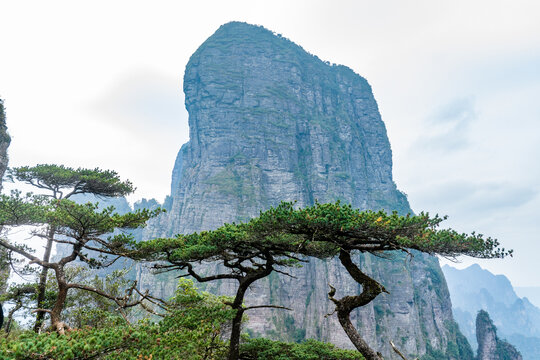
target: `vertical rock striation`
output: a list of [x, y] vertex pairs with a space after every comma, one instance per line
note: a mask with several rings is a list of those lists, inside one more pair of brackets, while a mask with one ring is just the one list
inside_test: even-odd
[[6, 117], [5, 112], [4, 103], [2, 99], [0, 99], [0, 191], [2, 188], [2, 178], [7, 168], [8, 163], [8, 159], [7, 150], [10, 144], [11, 140], [10, 136], [7, 132]]
[[498, 338], [497, 334], [497, 330], [490, 318], [487, 312], [482, 310], [478, 312], [476, 320], [476, 334], [478, 345], [478, 353], [477, 360], [523, 360], [521, 355], [512, 345], [505, 341]]
[[[0, 192], [2, 189], [2, 178], [7, 168], [8, 160], [7, 150], [11, 141], [11, 139], [7, 131], [4, 103], [2, 99], [0, 99]], [[5, 292], [9, 275], [9, 265], [7, 262], [7, 253], [4, 248], [0, 248], [0, 296]], [[2, 327], [3, 319], [3, 312], [0, 307], [0, 328]]]
[[[294, 43], [261, 27], [234, 22], [221, 26], [192, 56], [186, 67], [184, 82], [186, 105], [189, 114], [190, 140], [180, 151], [174, 169], [171, 210], [148, 227], [145, 237], [172, 235], [216, 228], [226, 222], [245, 220], [282, 201], [296, 201], [300, 207], [340, 199], [362, 209], [385, 209], [408, 213], [410, 209], [405, 195], [398, 190], [392, 179], [392, 156], [386, 130], [368, 82], [345, 66], [331, 65], [308, 53]], [[356, 259], [363, 269], [388, 289], [391, 294], [380, 296], [373, 304], [355, 312], [353, 319], [370, 345], [389, 355], [388, 341], [392, 340], [407, 354], [423, 355], [438, 351], [447, 358], [467, 359], [465, 345], [457, 346], [460, 335], [452, 319], [451, 306], [445, 281], [436, 259], [418, 253], [412, 260], [399, 253], [389, 260], [358, 254]], [[320, 261], [314, 259], [303, 267], [293, 271], [294, 279], [276, 274], [254, 285], [247, 299], [252, 304], [274, 304], [293, 308], [292, 313], [267, 309], [249, 313], [248, 331], [253, 334], [298, 341], [307, 338], [315, 338], [349, 348], [351, 344], [334, 317], [323, 317], [333, 310], [333, 304], [327, 300], [328, 282], [345, 294], [360, 292], [359, 288], [337, 261]], [[165, 294], [171, 294], [175, 284], [174, 280], [157, 283], [141, 269], [138, 281]], [[207, 284], [207, 289], [223, 293], [230, 292], [231, 283]], [[215, 265], [207, 264], [208, 272]]]

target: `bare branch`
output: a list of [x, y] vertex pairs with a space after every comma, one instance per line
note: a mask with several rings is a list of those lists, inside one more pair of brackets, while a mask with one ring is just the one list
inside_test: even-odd
[[297, 277], [284, 271], [279, 270], [275, 268], [273, 270], [286, 276], [296, 279]]
[[31, 263], [35, 263], [47, 268], [54, 268], [58, 265], [57, 264], [44, 261], [29, 253], [24, 250], [20, 249], [20, 248], [10, 244], [7, 241], [0, 239], [0, 246], [1, 246], [19, 254], [25, 257], [30, 260], [31, 260]]
[[[403, 360], [407, 360], [407, 358], [397, 349], [392, 340], [389, 341], [391, 346], [395, 353], [396, 352]], [[418, 360], [418, 358], [413, 359], [416, 360]]]
[[336, 293], [336, 289], [330, 284], [327, 285], [331, 288], [330, 292], [328, 294], [329, 299], [337, 305], [339, 301], [340, 300], [335, 299], [334, 296]]
[[209, 276], [201, 276], [194, 271], [193, 267], [190, 263], [186, 263], [186, 267], [189, 274], [190, 275], [195, 278], [198, 282], [205, 282], [217, 280], [222, 279], [235, 279], [239, 281], [240, 281], [241, 277], [240, 275], [230, 274], [220, 274]]
[[149, 307], [143, 302], [141, 302], [140, 305], [143, 309], [152, 314], [161, 317], [166, 317], [166, 315], [155, 312], [154, 310]]
[[324, 317], [327, 318], [331, 316], [335, 313], [336, 313], [337, 309], [333, 309], [335, 310], [333, 311], [332, 312], [325, 315]]
[[39, 309], [35, 309], [31, 311], [32, 313], [45, 312], [50, 314], [51, 312], [52, 314], [52, 311], [48, 309], [44, 309], [38, 308]]

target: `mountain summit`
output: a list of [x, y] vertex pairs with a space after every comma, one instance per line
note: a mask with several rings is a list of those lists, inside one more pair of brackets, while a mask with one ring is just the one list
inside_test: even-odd
[[[181, 147], [173, 173], [170, 211], [148, 227], [146, 236], [165, 236], [216, 228], [226, 222], [247, 220], [281, 201], [296, 201], [299, 207], [341, 199], [359, 209], [384, 209], [406, 213], [411, 211], [405, 195], [397, 189], [392, 177], [392, 156], [389, 140], [370, 86], [366, 80], [345, 66], [332, 65], [310, 54], [289, 40], [262, 27], [236, 22], [222, 25], [191, 57], [186, 67], [184, 79], [185, 104], [189, 113], [190, 141]], [[407, 354], [430, 355], [438, 359], [472, 359], [472, 352], [453, 321], [448, 290], [436, 258], [418, 254], [410, 261], [401, 253], [388, 260], [356, 253], [355, 260], [363, 270], [385, 286], [390, 294], [381, 295], [369, 305], [354, 313], [353, 320], [371, 346], [390, 354], [389, 339]], [[292, 271], [293, 279], [275, 273], [251, 288], [247, 298], [250, 305], [272, 304], [288, 307], [294, 311], [266, 309], [249, 314], [248, 333], [296, 342], [310, 337], [331, 342], [343, 347], [352, 346], [334, 316], [324, 317], [334, 309], [327, 297], [328, 283], [347, 292], [359, 291], [359, 285], [352, 280], [338, 262], [311, 259], [309, 263]], [[172, 294], [176, 279], [164, 279], [160, 284], [141, 271], [138, 278], [141, 284], [150, 284], [164, 294]], [[206, 290], [226, 294], [230, 291], [230, 283], [205, 284]], [[206, 264], [209, 274], [218, 265]]]

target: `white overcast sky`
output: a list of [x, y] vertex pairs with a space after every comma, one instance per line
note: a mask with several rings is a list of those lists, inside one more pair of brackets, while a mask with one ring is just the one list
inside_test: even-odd
[[[133, 181], [139, 190], [129, 200], [154, 197], [161, 201], [169, 192], [171, 170], [179, 147], [188, 140], [187, 113], [183, 105], [182, 80], [185, 65], [196, 48], [222, 24], [234, 20], [259, 24], [285, 36], [325, 60], [349, 66], [371, 83], [392, 145], [395, 182], [407, 194], [414, 210], [449, 215], [448, 225], [465, 232], [473, 230], [499, 238], [504, 245], [515, 250], [513, 259], [481, 261], [483, 268], [507, 275], [516, 286], [540, 286], [540, 240], [539, 189], [540, 169], [540, 3], [536, 1], [459, 0], [391, 1], [218, 1], [0, 1], [0, 97], [4, 98], [12, 142], [9, 152], [11, 165], [50, 163], [113, 169]], [[459, 268], [476, 261], [464, 258]]]

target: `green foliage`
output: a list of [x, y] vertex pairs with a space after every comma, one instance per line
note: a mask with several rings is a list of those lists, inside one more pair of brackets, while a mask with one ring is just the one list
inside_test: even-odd
[[42, 164], [31, 167], [26, 166], [7, 169], [10, 177], [41, 189], [44, 189], [52, 192], [53, 197], [58, 198], [67, 198], [73, 195], [87, 193], [100, 196], [113, 197], [124, 196], [132, 193], [135, 189], [130, 181], [121, 181], [118, 175], [115, 171], [108, 170], [79, 168], [75, 169], [61, 165]]
[[[230, 278], [241, 280], [257, 267], [262, 270], [264, 261], [268, 271], [260, 274], [259, 278], [270, 275], [276, 266], [293, 266], [298, 264], [302, 256], [313, 256], [324, 258], [335, 256], [339, 251], [341, 261], [343, 255], [355, 250], [382, 255], [389, 251], [402, 251], [408, 253], [412, 250], [447, 256], [467, 255], [484, 258], [505, 257], [513, 252], [500, 248], [497, 240], [474, 234], [462, 234], [450, 229], [437, 229], [444, 218], [431, 217], [427, 214], [400, 216], [396, 211], [389, 215], [383, 211], [361, 211], [339, 201], [335, 203], [317, 204], [301, 209], [294, 209], [294, 203], [282, 202], [279, 206], [260, 213], [260, 216], [244, 223], [225, 224], [216, 230], [177, 236], [171, 239], [156, 239], [136, 244], [138, 258], [163, 261], [170, 263], [163, 268], [185, 270], [201, 282]], [[193, 272], [191, 262], [221, 261], [231, 273], [209, 276], [204, 279]], [[442, 358], [447, 355], [428, 346], [428, 357]], [[290, 332], [294, 324], [286, 317], [282, 327]], [[443, 281], [439, 273], [431, 275], [435, 283]], [[386, 311], [376, 308], [376, 318], [382, 318]], [[294, 340], [301, 340], [306, 334], [294, 333]], [[363, 274], [355, 273], [357, 281], [368, 278]], [[449, 349], [459, 353], [460, 349]]]
[[[65, 236], [70, 239], [54, 240], [74, 246], [96, 251], [102, 250], [107, 253], [112, 253], [131, 243], [132, 236], [125, 233], [112, 233], [116, 230], [126, 230], [144, 227], [147, 221], [161, 213], [162, 209], [147, 210], [143, 209], [121, 215], [115, 212], [114, 207], [109, 207], [99, 210], [99, 205], [91, 203], [82, 204], [66, 199], [48, 199], [42, 196], [28, 194], [23, 197], [20, 192], [14, 191], [11, 196], [0, 195], [0, 225], [4, 226], [11, 225], [49, 225], [54, 226], [55, 234]], [[15, 247], [30, 252], [27, 247], [16, 245]], [[89, 264], [93, 266], [100, 265], [87, 259]], [[105, 238], [101, 237], [107, 234], [112, 234]], [[83, 253], [76, 253], [77, 257]], [[6, 243], [1, 246], [8, 247]]]
[[160, 326], [161, 331], [165, 333], [183, 331], [182, 339], [177, 339], [173, 336], [170, 337], [171, 342], [185, 342], [191, 344], [192, 352], [198, 354], [202, 358], [202, 354], [214, 351], [222, 355], [226, 353], [226, 344], [221, 340], [221, 336], [237, 312], [224, 303], [232, 301], [228, 297], [212, 295], [206, 292], [198, 292], [194, 286], [192, 281], [187, 279], [180, 279], [178, 289], [172, 301], [172, 305], [169, 311], [171, 315], [166, 317], [161, 321]]
[[313, 340], [307, 340], [299, 344], [295, 343], [288, 343], [259, 338], [260, 339], [249, 339], [246, 343], [242, 344], [241, 349], [240, 359], [247, 360], [318, 360], [322, 359], [327, 360], [363, 360], [364, 358], [361, 354], [356, 351], [337, 349], [334, 345], [320, 342]]
[[60, 336], [55, 333], [46, 333], [38, 334], [31, 332], [26, 332], [20, 335], [0, 338], [0, 359], [88, 359], [92, 358], [107, 359], [222, 359], [226, 352], [226, 345], [221, 339], [221, 335], [234, 313], [222, 303], [228, 298], [198, 292], [191, 281], [182, 279], [175, 295], [171, 302], [167, 316], [159, 323], [143, 322], [133, 326], [106, 323], [96, 327], [85, 327], [69, 332], [64, 336]]
[[496, 347], [496, 351], [499, 360], [512, 360], [516, 359], [518, 354], [520, 354], [513, 345], [510, 344], [504, 340], [499, 340], [497, 343]]
[[445, 353], [441, 350], [432, 347], [428, 340], [426, 344], [426, 353], [421, 358], [421, 360], [452, 360], [456, 359], [463, 360], [474, 360], [475, 357], [471, 347], [467, 340], [461, 333], [457, 324], [452, 321], [446, 321], [444, 325], [450, 331]]
[[[118, 310], [118, 306], [115, 302], [96, 293], [72, 288], [67, 297], [63, 314], [63, 320], [74, 328], [116, 326], [121, 325], [125, 325], [125, 321]], [[128, 294], [131, 283], [126, 277], [129, 269], [116, 270], [108, 274], [104, 277], [100, 277], [96, 275], [92, 276], [92, 271], [87, 268], [80, 266], [74, 267], [66, 268], [66, 277], [69, 282], [76, 282], [99, 290], [111, 296], [119, 298]], [[49, 281], [47, 285], [47, 291], [56, 295], [57, 289], [56, 281]], [[135, 314], [135, 308], [131, 308], [123, 309], [124, 314], [129, 317]], [[135, 300], [131, 298], [130, 301]]]
[[[0, 338], [0, 359], [54, 359], [59, 360], [90, 359], [94, 358], [122, 360], [133, 359], [223, 359], [226, 354], [226, 344], [205, 327], [205, 330], [195, 332], [181, 324], [177, 324], [173, 327], [162, 326], [161, 324], [143, 323], [132, 327], [120, 326], [105, 328], [92, 328], [88, 327], [70, 332], [65, 336], [49, 333], [36, 334], [32, 332], [25, 332], [21, 335]], [[240, 360], [361, 360], [365, 359], [357, 351], [337, 349], [334, 345], [308, 340], [300, 344], [280, 342], [264, 339], [248, 339], [241, 347]], [[174, 324], [174, 320], [181, 320], [181, 318], [172, 316], [169, 324]]]
[[[100, 358], [123, 359], [136, 358], [137, 354], [136, 348], [141, 344], [146, 345], [156, 341], [156, 336], [158, 329], [157, 325], [144, 324], [136, 327], [90, 328], [71, 331], [64, 336], [60, 336], [55, 333], [44, 333], [38, 334], [28, 331], [16, 337], [0, 338], [0, 357], [6, 359], [55, 359], [59, 360]], [[124, 356], [128, 349], [134, 349], [135, 356], [130, 355]]]
[[115, 212], [114, 206], [109, 207], [99, 210], [99, 204], [93, 203], [79, 204], [73, 201], [66, 199], [61, 200], [53, 200], [54, 207], [46, 215], [46, 223], [54, 226], [57, 234], [63, 235], [78, 240], [94, 241], [106, 248], [113, 249], [126, 245], [130, 242], [132, 236], [122, 233], [111, 235], [105, 240], [104, 239], [98, 240], [98, 237], [110, 233], [117, 229], [123, 229], [123, 230], [140, 228], [145, 226], [146, 221], [162, 212], [161, 209], [150, 210], [142, 209], [121, 215]]
[[[513, 253], [500, 247], [497, 239], [485, 238], [480, 234], [463, 234], [450, 229], [437, 229], [444, 219], [437, 216], [432, 218], [427, 214], [399, 216], [396, 211], [389, 215], [383, 211], [376, 212], [353, 209], [351, 205], [338, 202], [323, 204], [317, 203], [313, 206], [295, 210], [293, 203], [283, 202], [278, 206], [261, 213], [259, 217], [251, 220], [247, 225], [255, 233], [294, 234], [304, 237], [302, 252], [308, 255], [317, 255], [319, 249], [329, 250], [328, 244], [347, 250], [358, 250], [376, 253], [391, 250], [403, 250], [412, 249], [428, 253], [449, 256], [467, 255], [482, 258], [501, 258]], [[329, 252], [320, 252], [319, 257], [328, 256]]]
[[[121, 315], [117, 303], [96, 293], [78, 289], [71, 289], [67, 296], [62, 314], [63, 320], [73, 328], [83, 328], [89, 326], [94, 327], [98, 326], [102, 327], [109, 326], [125, 325], [126, 321]], [[93, 275], [93, 271], [83, 266], [69, 266], [64, 269], [66, 280], [70, 283], [75, 283], [97, 289], [113, 297], [122, 298], [129, 294], [128, 290], [133, 283], [124, 276], [130, 269], [116, 270], [104, 277]], [[37, 284], [13, 284], [5, 293], [0, 296], [0, 302], [12, 303], [16, 306], [20, 304], [19, 316], [28, 317], [31, 309], [35, 307], [37, 291]], [[47, 281], [43, 307], [48, 309], [53, 307], [58, 291], [56, 279], [52, 278]], [[120, 310], [128, 317], [136, 314], [137, 308], [132, 307]], [[133, 303], [135, 295], [131, 294], [125, 299]]]
[[[113, 207], [102, 208], [96, 203], [79, 204], [69, 199], [74, 194], [91, 194], [104, 197], [125, 195], [135, 190], [129, 181], [121, 181], [116, 172], [97, 169], [74, 169], [59, 165], [38, 165], [33, 167], [21, 167], [9, 169], [9, 174], [13, 178], [50, 192], [46, 195], [22, 194], [15, 190], [10, 196], [4, 195], [0, 196], [0, 225], [7, 226], [34, 225], [47, 225], [32, 232], [32, 236], [46, 241], [46, 251], [43, 259], [36, 257], [33, 250], [27, 246], [0, 239], [0, 246], [23, 257], [28, 264], [36, 264], [42, 267], [37, 298], [37, 308], [46, 309], [51, 307], [51, 302], [45, 303], [46, 281], [48, 269], [55, 269], [58, 293], [50, 314], [54, 326], [59, 326], [59, 319], [69, 290], [77, 289], [94, 292], [114, 300], [118, 306], [123, 302], [124, 294], [117, 296], [108, 294], [97, 287], [86, 284], [69, 283], [63, 278], [66, 265], [78, 260], [92, 268], [101, 268], [109, 266], [119, 257], [129, 251], [129, 247], [133, 240], [133, 235], [123, 231], [144, 227], [147, 221], [162, 212], [160, 208], [152, 210], [143, 209], [119, 215]], [[67, 254], [54, 263], [49, 257], [54, 242], [62, 244]], [[41, 324], [42, 311], [36, 323], [36, 330]], [[131, 296], [135, 289], [131, 286]]]
[[10, 195], [0, 194], [0, 226], [33, 225], [44, 223], [46, 218], [46, 214], [50, 209], [50, 204], [44, 196], [39, 195], [35, 195], [31, 193], [23, 194], [17, 190], [13, 190]]
[[284, 234], [260, 233], [253, 229], [250, 222], [239, 224], [226, 224], [215, 230], [185, 235], [180, 234], [173, 238], [160, 238], [134, 244], [139, 252], [133, 256], [155, 260], [165, 260], [174, 263], [180, 263], [202, 261], [231, 261], [239, 258], [246, 259], [264, 259], [266, 255], [276, 256], [275, 265], [290, 266], [297, 264], [296, 260], [290, 257], [300, 245], [302, 239], [296, 236]]
[[[453, 321], [445, 321], [445, 326], [449, 331], [449, 340], [447, 346], [446, 354], [449, 359], [474, 360], [475, 356], [471, 347], [465, 336], [460, 332], [459, 327], [457, 323]], [[452, 338], [455, 338], [455, 342], [451, 341]]]
[[443, 351], [436, 349], [433, 348], [428, 340], [426, 343], [426, 355], [422, 356], [421, 360], [445, 360], [449, 359]]

